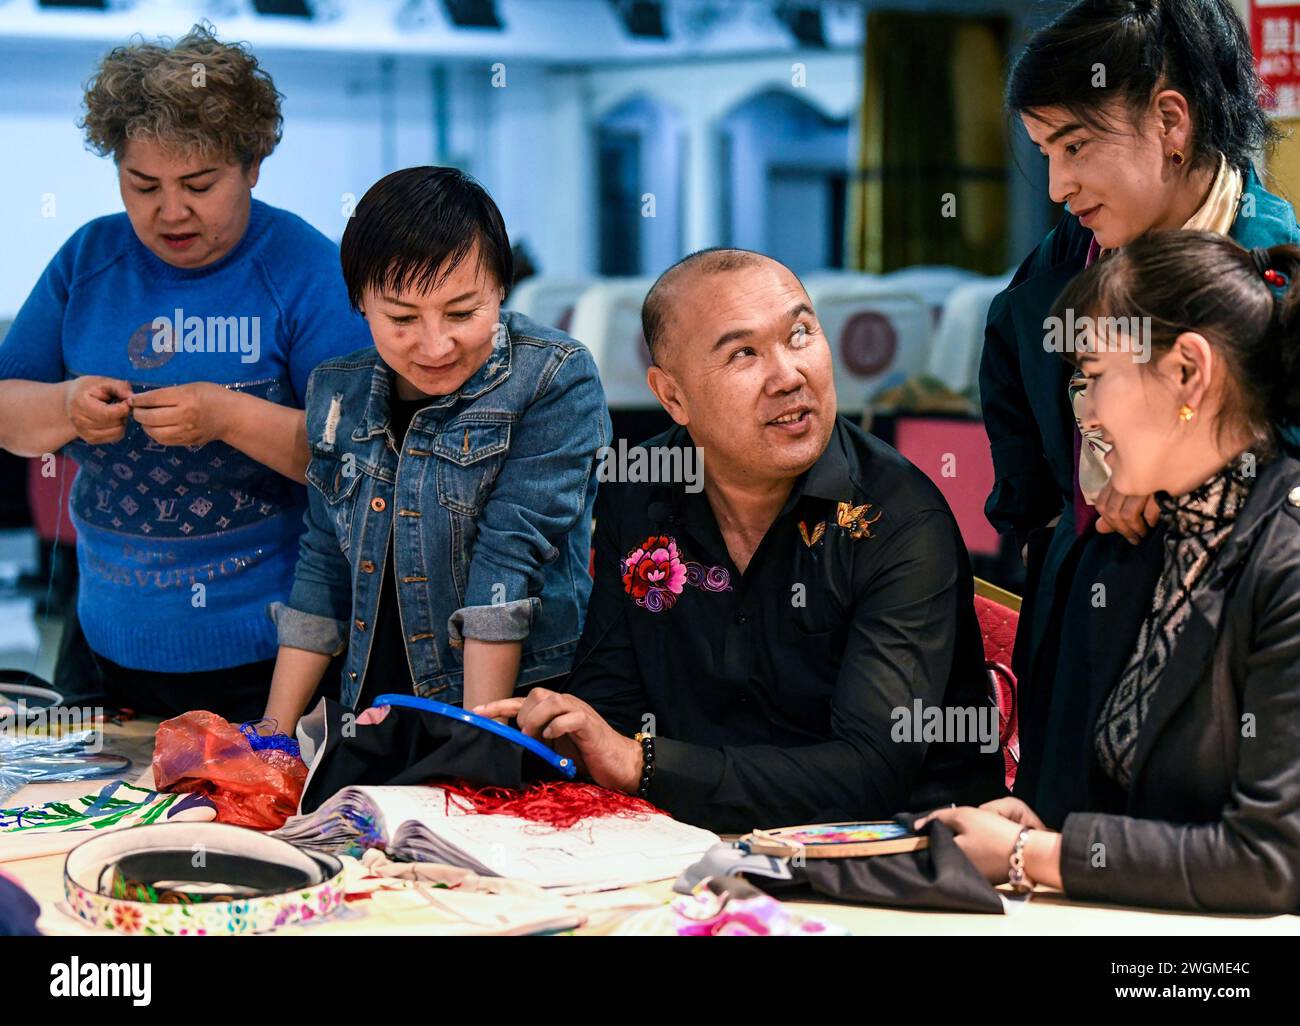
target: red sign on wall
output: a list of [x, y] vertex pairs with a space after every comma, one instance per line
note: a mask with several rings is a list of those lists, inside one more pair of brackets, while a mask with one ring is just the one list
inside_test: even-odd
[[1271, 94], [1263, 100], [1265, 107], [1279, 117], [1300, 117], [1300, 3], [1269, 3], [1256, 0], [1251, 7], [1250, 27], [1252, 47], [1260, 76]]

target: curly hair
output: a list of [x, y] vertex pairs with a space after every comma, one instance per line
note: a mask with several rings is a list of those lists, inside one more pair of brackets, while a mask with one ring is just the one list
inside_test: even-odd
[[77, 125], [85, 131], [87, 146], [101, 156], [111, 154], [118, 161], [128, 140], [150, 138], [168, 147], [249, 165], [270, 155], [282, 135], [281, 97], [271, 78], [245, 44], [223, 43], [217, 39], [210, 24], [203, 21], [170, 46], [137, 40], [112, 50], [103, 58], [84, 90], [85, 115]]

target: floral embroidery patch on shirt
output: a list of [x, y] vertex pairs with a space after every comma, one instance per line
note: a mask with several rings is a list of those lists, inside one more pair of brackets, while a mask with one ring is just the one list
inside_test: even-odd
[[730, 591], [731, 587], [728, 569], [718, 566], [706, 567], [702, 564], [682, 559], [675, 539], [665, 535], [654, 535], [648, 537], [619, 564], [626, 593], [640, 606], [652, 612], [671, 609], [687, 584], [713, 592]]

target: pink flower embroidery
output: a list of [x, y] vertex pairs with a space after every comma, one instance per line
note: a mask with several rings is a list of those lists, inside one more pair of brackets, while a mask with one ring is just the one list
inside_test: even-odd
[[619, 565], [626, 593], [640, 606], [654, 612], [672, 608], [686, 584], [712, 591], [731, 591], [728, 571], [722, 567], [705, 567], [700, 563], [685, 561], [681, 558], [675, 538], [664, 535], [651, 535], [635, 549]]

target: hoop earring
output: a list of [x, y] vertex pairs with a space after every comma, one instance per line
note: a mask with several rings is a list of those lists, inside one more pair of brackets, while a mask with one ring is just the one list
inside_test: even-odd
[[1184, 404], [1179, 411], [1179, 418], [1180, 422], [1185, 423], [1191, 420], [1195, 416], [1195, 411], [1188, 405]]
[[1181, 149], [1174, 149], [1170, 155], [1170, 159], [1175, 167], [1181, 167], [1185, 162], [1185, 155]]

